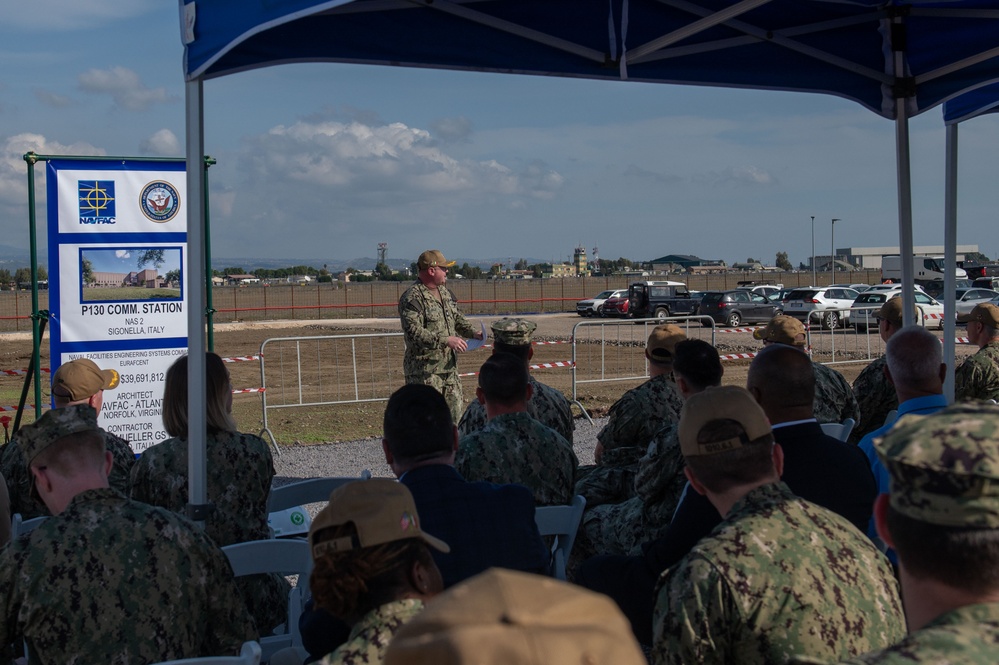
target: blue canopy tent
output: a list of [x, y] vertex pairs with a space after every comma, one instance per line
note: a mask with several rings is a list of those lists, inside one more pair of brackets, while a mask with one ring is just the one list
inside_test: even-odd
[[[688, 84], [827, 93], [851, 99], [896, 123], [900, 249], [904, 256], [912, 253], [908, 118], [936, 106], [970, 88], [999, 79], [999, 0], [918, 1], [828, 0], [470, 0], [297, 0], [248, 2], [244, 0], [180, 0], [186, 74], [188, 182], [190, 200], [200, 200], [202, 192], [203, 116], [203, 81], [212, 78], [276, 64], [321, 61], [682, 84]], [[190, 382], [191, 504], [204, 504], [204, 469], [196, 467], [204, 457], [203, 374], [203, 276], [192, 270], [188, 286], [192, 299], [189, 320], [191, 363]], [[203, 266], [203, 210], [189, 208], [190, 266]], [[911, 263], [902, 261], [906, 321], [914, 321], [913, 275]]]
[[[958, 124], [987, 113], [999, 112], [999, 84], [991, 84], [976, 88], [946, 102], [943, 107], [943, 115], [946, 128], [945, 170], [945, 263], [947, 270], [945, 277], [945, 312], [955, 313], [955, 295], [956, 279], [954, 268], [956, 263], [957, 223]], [[956, 320], [951, 316], [944, 321], [944, 358], [955, 358], [956, 346]], [[955, 363], [948, 363], [945, 391], [949, 402], [953, 402], [955, 394], [954, 383]]]

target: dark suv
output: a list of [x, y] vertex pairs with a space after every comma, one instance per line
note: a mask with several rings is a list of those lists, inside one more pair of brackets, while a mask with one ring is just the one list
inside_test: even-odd
[[712, 291], [704, 294], [699, 305], [698, 314], [710, 316], [717, 323], [733, 327], [739, 326], [743, 322], [767, 322], [774, 316], [782, 313], [782, 303], [774, 302], [762, 295], [743, 289], [736, 289], [722, 292]]

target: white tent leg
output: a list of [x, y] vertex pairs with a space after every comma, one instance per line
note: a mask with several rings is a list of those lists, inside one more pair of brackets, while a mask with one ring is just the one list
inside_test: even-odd
[[910, 160], [908, 118], [905, 98], [901, 97], [895, 100], [896, 110], [896, 141], [900, 254], [903, 306], [903, 325], [912, 325], [915, 321], [915, 304], [914, 271], [912, 261], [913, 249], [911, 187]]
[[189, 490], [188, 517], [196, 521], [203, 521], [206, 516], [207, 493], [205, 464], [207, 431], [205, 354], [206, 350], [205, 325], [205, 254], [204, 231], [205, 225], [204, 196], [203, 85], [201, 79], [185, 83], [186, 123], [186, 143], [188, 214], [187, 244], [188, 250], [185, 290], [188, 307], [188, 435], [189, 455], [188, 468]]
[[955, 391], [954, 383], [956, 356], [956, 322], [955, 318], [956, 306], [956, 261], [957, 191], [958, 152], [958, 123], [946, 125], [944, 240], [945, 250], [944, 307], [943, 357], [948, 366], [944, 386], [944, 393], [949, 404], [954, 402]]

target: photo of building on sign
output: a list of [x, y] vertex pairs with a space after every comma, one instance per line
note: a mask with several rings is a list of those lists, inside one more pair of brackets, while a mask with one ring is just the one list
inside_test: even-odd
[[80, 248], [80, 269], [81, 301], [104, 302], [147, 300], [182, 300], [182, 249], [178, 247], [145, 247], [103, 248]]

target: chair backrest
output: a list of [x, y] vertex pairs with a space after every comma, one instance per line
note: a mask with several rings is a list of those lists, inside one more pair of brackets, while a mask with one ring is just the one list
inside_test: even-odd
[[254, 641], [250, 641], [243, 644], [239, 656], [223, 656], [203, 657], [166, 661], [154, 665], [259, 665], [262, 657], [262, 650], [260, 644]]
[[556, 536], [552, 547], [552, 562], [551, 575], [561, 580], [566, 580], [566, 567], [575, 539], [577, 530], [582, 518], [586, 503], [585, 497], [578, 495], [573, 498], [571, 504], [564, 506], [548, 506], [536, 508], [535, 519], [539, 531], [542, 536]]
[[13, 515], [11, 522], [11, 538], [15, 539], [21, 535], [31, 532], [46, 520], [48, 516], [41, 516], [27, 520], [23, 520], [20, 512]]
[[846, 442], [855, 425], [856, 421], [852, 418], [847, 418], [841, 423], [825, 423], [821, 424], [821, 428], [826, 435], [831, 436], [841, 441]]
[[353, 481], [370, 479], [371, 474], [370, 470], [363, 470], [359, 477], [339, 477], [315, 478], [277, 487], [272, 487], [268, 501], [268, 512], [272, 513], [310, 503], [327, 502], [330, 494], [336, 488]]
[[308, 543], [304, 540], [290, 540], [268, 539], [235, 544], [223, 547], [222, 550], [228, 558], [236, 577], [267, 573], [276, 573], [284, 575], [299, 575], [298, 584], [289, 592], [286, 632], [276, 635], [261, 636], [260, 641], [263, 661], [268, 662], [274, 653], [284, 648], [302, 646], [302, 640], [299, 628], [299, 618], [304, 610], [305, 598], [302, 589], [308, 583], [312, 568], [312, 557]]

